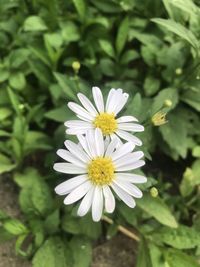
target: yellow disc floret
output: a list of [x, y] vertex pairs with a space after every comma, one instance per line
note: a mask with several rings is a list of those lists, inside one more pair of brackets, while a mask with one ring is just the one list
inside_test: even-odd
[[107, 185], [111, 183], [114, 177], [114, 173], [115, 169], [111, 158], [107, 157], [97, 157], [90, 162], [88, 166], [88, 175], [93, 184], [98, 185]]
[[94, 126], [101, 129], [104, 135], [108, 135], [114, 133], [117, 129], [117, 121], [116, 121], [114, 113], [100, 113], [100, 114], [96, 116], [95, 120], [93, 122]]

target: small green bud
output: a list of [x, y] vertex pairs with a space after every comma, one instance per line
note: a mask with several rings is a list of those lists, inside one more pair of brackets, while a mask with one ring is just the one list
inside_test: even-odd
[[21, 111], [22, 110], [25, 108], [25, 105], [23, 104], [19, 104], [18, 107]]
[[167, 107], [171, 107], [172, 105], [172, 101], [169, 99], [167, 99], [164, 101], [164, 105]]
[[72, 64], [72, 69], [73, 67], [74, 72], [78, 73], [79, 70], [81, 66], [80, 62], [76, 61], [75, 60]]
[[158, 192], [157, 188], [153, 187], [150, 189], [150, 193], [152, 197], [156, 198], [158, 196]]
[[181, 68], [177, 68], [175, 71], [176, 75], [181, 75], [183, 71], [182, 70]]
[[151, 119], [153, 125], [156, 126], [160, 126], [166, 123], [167, 123], [166, 118], [166, 113], [161, 111], [160, 111], [156, 113], [155, 113]]

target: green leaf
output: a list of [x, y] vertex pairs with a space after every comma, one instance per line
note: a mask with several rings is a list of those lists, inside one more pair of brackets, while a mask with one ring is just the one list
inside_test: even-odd
[[25, 137], [24, 144], [24, 153], [27, 155], [32, 152], [38, 150], [50, 150], [52, 147], [51, 142], [48, 136], [42, 132], [34, 131], [28, 131]]
[[161, 198], [158, 197], [154, 198], [152, 197], [148, 194], [144, 194], [143, 198], [137, 201], [138, 206], [151, 216], [155, 218], [156, 220], [162, 224], [173, 228], [177, 228], [178, 226], [177, 222], [175, 218], [168, 207]]
[[118, 54], [120, 54], [122, 51], [125, 45], [127, 39], [129, 28], [129, 18], [127, 17], [125, 17], [123, 21], [121, 23], [119, 27], [118, 34], [117, 32], [116, 45], [116, 49]]
[[160, 248], [152, 243], [148, 243], [148, 247], [150, 252], [151, 261], [152, 263], [152, 267], [167, 267], [165, 260], [164, 262], [163, 252]]
[[175, 108], [178, 103], [178, 98], [179, 98], [177, 89], [173, 88], [168, 88], [161, 90], [158, 94], [154, 99], [151, 109], [151, 111], [152, 115], [159, 111], [161, 109], [165, 106], [165, 102], [166, 100], [170, 100], [172, 104], [169, 109], [171, 110]]
[[2, 121], [8, 117], [12, 114], [12, 111], [9, 109], [5, 107], [1, 107], [3, 108], [0, 108], [0, 121]]
[[26, 80], [24, 74], [21, 72], [15, 72], [17, 73], [12, 73], [9, 78], [9, 85], [13, 88], [19, 90], [25, 89], [24, 88], [26, 85]]
[[193, 257], [186, 254], [180, 251], [171, 249], [167, 251], [166, 255], [166, 259], [169, 267], [199, 267], [199, 265], [195, 259]]
[[16, 167], [16, 164], [13, 164], [9, 158], [3, 154], [0, 154], [0, 163], [1, 161], [0, 168], [0, 174], [11, 171], [12, 170]]
[[59, 223], [60, 223], [59, 210], [55, 210], [54, 212], [47, 216], [47, 218], [46, 218], [44, 226], [46, 231], [50, 234], [52, 234], [58, 231]]
[[195, 146], [192, 151], [192, 156], [195, 157], [199, 158], [200, 156], [200, 146]]
[[0, 226], [0, 244], [4, 244], [5, 242], [14, 238], [15, 236], [10, 233], [6, 230], [5, 229], [3, 226]]
[[195, 88], [195, 90], [188, 90], [184, 92], [181, 96], [181, 100], [186, 103], [199, 112], [200, 112], [200, 94], [199, 89]]
[[20, 104], [19, 100], [19, 96], [13, 92], [13, 90], [9, 87], [7, 87], [8, 94], [12, 105], [15, 110], [20, 117], [21, 113], [21, 112], [19, 108]]
[[102, 40], [104, 39], [100, 40], [99, 39], [99, 43], [103, 51], [109, 56], [113, 58], [115, 58], [115, 52], [112, 45], [108, 40]]
[[24, 31], [44, 31], [48, 29], [46, 25], [45, 24], [45, 23], [41, 17], [37, 16], [30, 16], [29, 18], [28, 16], [24, 22]]
[[180, 226], [176, 229], [173, 229], [165, 227], [158, 231], [153, 235], [153, 239], [158, 240], [165, 243], [166, 244], [178, 249], [189, 249], [194, 248], [200, 245], [200, 235], [198, 231], [191, 227], [186, 226], [182, 225], [178, 225]]
[[79, 28], [76, 25], [76, 24], [70, 21], [66, 21], [68, 22], [61, 22], [61, 27], [62, 31], [61, 32], [63, 40], [67, 42], [67, 43], [74, 42], [78, 41], [80, 38]]
[[80, 231], [80, 226], [78, 218], [72, 217], [68, 215], [65, 215], [62, 220], [62, 229], [67, 232], [73, 234], [78, 234], [82, 231]]
[[66, 95], [68, 97], [71, 99], [76, 100], [75, 92], [76, 92], [75, 88], [73, 87], [75, 86], [72, 81], [68, 80], [66, 76], [67, 75], [65, 75], [58, 73], [54, 73], [54, 75], [58, 83], [62, 89], [63, 91]]
[[197, 50], [199, 49], [199, 42], [192, 32], [179, 23], [176, 22], [172, 20], [168, 19], [154, 18], [156, 19], [150, 19], [154, 22], [164, 27], [168, 30], [172, 32], [188, 42], [189, 43]]
[[91, 244], [86, 238], [82, 237], [73, 237], [71, 241], [70, 242], [70, 247], [72, 252], [73, 258], [73, 262], [74, 262], [73, 266], [80, 267], [90, 267], [90, 265], [92, 258], [92, 249]]
[[86, 12], [86, 5], [85, 0], [73, 0], [73, 2], [79, 15], [82, 21], [83, 20], [84, 20]]
[[25, 225], [18, 220], [16, 219], [9, 219], [4, 222], [3, 226], [7, 231], [13, 235], [19, 235], [28, 233], [28, 230]]
[[140, 242], [139, 247], [139, 251], [137, 257], [137, 262], [136, 267], [152, 267], [152, 266], [149, 250], [147, 243], [148, 242], [144, 239], [143, 238]]
[[68, 267], [72, 265], [69, 265], [70, 259], [67, 257], [71, 254], [67, 253], [68, 248], [61, 239], [62, 238], [56, 237], [51, 237], [40, 247], [34, 256], [32, 261], [33, 267]]
[[147, 76], [144, 83], [144, 89], [147, 96], [151, 96], [155, 94], [159, 89], [160, 85], [160, 81], [152, 76]]
[[68, 110], [67, 105], [63, 105], [65, 106], [62, 106], [58, 108], [56, 108], [45, 113], [44, 116], [49, 119], [59, 122], [64, 122], [68, 119], [72, 117], [74, 115], [71, 113], [72, 112]]

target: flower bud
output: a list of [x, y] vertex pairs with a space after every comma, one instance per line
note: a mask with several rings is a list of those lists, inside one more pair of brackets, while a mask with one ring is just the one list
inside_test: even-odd
[[80, 62], [76, 61], [75, 60], [72, 64], [72, 67], [75, 73], [78, 73], [81, 66]]
[[175, 71], [176, 75], [181, 75], [182, 73], [182, 68], [177, 68]]
[[164, 105], [167, 107], [171, 107], [172, 105], [172, 101], [169, 99], [167, 99], [164, 101]]
[[166, 113], [161, 111], [160, 111], [156, 113], [155, 113], [152, 118], [151, 120], [153, 125], [156, 126], [160, 126], [166, 123], [167, 123], [166, 118]]
[[150, 190], [150, 193], [152, 197], [156, 198], [158, 195], [158, 191], [156, 187], [152, 187]]

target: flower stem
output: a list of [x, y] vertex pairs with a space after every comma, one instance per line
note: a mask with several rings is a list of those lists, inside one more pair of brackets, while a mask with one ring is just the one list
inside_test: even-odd
[[[128, 237], [138, 242], [140, 241], [140, 238], [134, 233], [128, 230], [128, 229], [121, 225], [118, 225], [117, 230], [118, 228], [118, 232], [119, 231]], [[103, 220], [108, 223], [112, 225], [113, 224], [114, 224], [113, 220], [108, 217], [104, 215], [102, 218], [102, 220]]]

